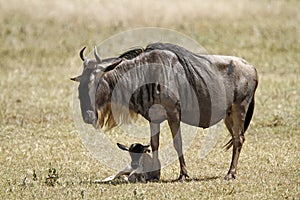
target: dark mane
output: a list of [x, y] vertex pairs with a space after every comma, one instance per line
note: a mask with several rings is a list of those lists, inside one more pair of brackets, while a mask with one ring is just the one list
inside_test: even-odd
[[206, 57], [199, 54], [194, 53], [180, 46], [174, 44], [168, 43], [151, 43], [153, 44], [149, 44], [146, 48], [145, 51], [160, 50], [167, 50], [172, 52], [176, 54], [181, 63], [185, 65], [187, 65], [183, 63], [188, 63], [189, 60], [197, 57], [202, 59], [206, 61], [210, 64], [212, 64], [210, 60], [206, 58]]
[[130, 60], [136, 57], [142, 53], [143, 51], [144, 53], [144, 49], [140, 47], [138, 48], [132, 49], [127, 51], [119, 56], [119, 58], [124, 58], [128, 60]]

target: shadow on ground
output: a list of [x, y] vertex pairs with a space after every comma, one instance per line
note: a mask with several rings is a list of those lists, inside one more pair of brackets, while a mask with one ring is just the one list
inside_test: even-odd
[[[188, 178], [184, 180], [172, 179], [174, 180], [164, 180], [154, 181], [150, 181], [144, 184], [151, 183], [168, 183], [185, 182], [204, 182], [214, 180], [221, 178], [220, 176], [213, 176], [213, 177], [195, 178]], [[118, 178], [116, 179], [111, 181], [105, 182], [88, 182], [86, 183], [96, 184], [115, 185], [130, 184], [134, 184], [136, 183], [129, 182], [125, 180], [122, 178]]]

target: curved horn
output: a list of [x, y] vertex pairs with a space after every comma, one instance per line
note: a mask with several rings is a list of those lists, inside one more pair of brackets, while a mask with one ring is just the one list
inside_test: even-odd
[[81, 51], [80, 52], [80, 57], [82, 60], [83, 61], [87, 60], [86, 59], [86, 57], [84, 57], [83, 53], [86, 48], [87, 47], [83, 47]]
[[94, 55], [98, 63], [101, 63], [101, 59], [99, 55], [98, 54], [96, 46], [94, 46]]

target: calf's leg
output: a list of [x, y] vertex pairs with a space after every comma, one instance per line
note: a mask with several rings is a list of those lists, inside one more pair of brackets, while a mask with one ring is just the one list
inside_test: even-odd
[[122, 170], [116, 174], [112, 176], [110, 176], [102, 180], [96, 180], [93, 182], [97, 183], [101, 183], [111, 181], [123, 175], [129, 175], [133, 170], [131, 166], [129, 165], [127, 166]]

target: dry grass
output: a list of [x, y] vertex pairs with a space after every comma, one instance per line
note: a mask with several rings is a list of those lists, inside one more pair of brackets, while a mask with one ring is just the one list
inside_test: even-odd
[[[88, 5], [80, 1], [21, 1], [0, 1], [0, 72], [0, 164], [0, 199], [7, 199], [135, 199], [278, 199], [300, 199], [300, 163], [299, 156], [300, 130], [300, 87], [299, 83], [300, 67], [299, 25], [300, 17], [298, 10], [300, 4], [297, 0], [285, 1], [270, 0], [266, 1], [218, 1], [200, 2], [195, 0], [187, 1], [168, 1], [160, 2], [145, 1], [141, 4], [136, 1], [89, 1]], [[223, 152], [220, 147], [228, 140], [228, 133], [224, 130], [212, 152], [201, 161], [198, 155], [204, 136], [200, 130], [186, 154], [186, 158], [191, 180], [186, 182], [172, 182], [178, 175], [179, 170], [177, 162], [163, 169], [162, 182], [143, 184], [129, 184], [117, 181], [111, 184], [92, 184], [91, 180], [108, 176], [115, 172], [95, 160], [82, 144], [72, 117], [72, 102], [73, 84], [68, 78], [75, 75], [81, 65], [77, 51], [86, 44], [89, 48], [96, 43], [120, 31], [143, 26], [155, 26], [171, 28], [188, 35], [196, 40], [210, 52], [218, 54], [240, 55], [257, 67], [260, 77], [260, 82], [257, 94], [257, 105], [254, 118], [247, 134], [239, 165], [238, 179], [230, 182], [222, 181], [229, 166], [231, 152]], [[115, 139], [130, 143], [116, 134]], [[166, 136], [162, 140], [171, 139]]]

